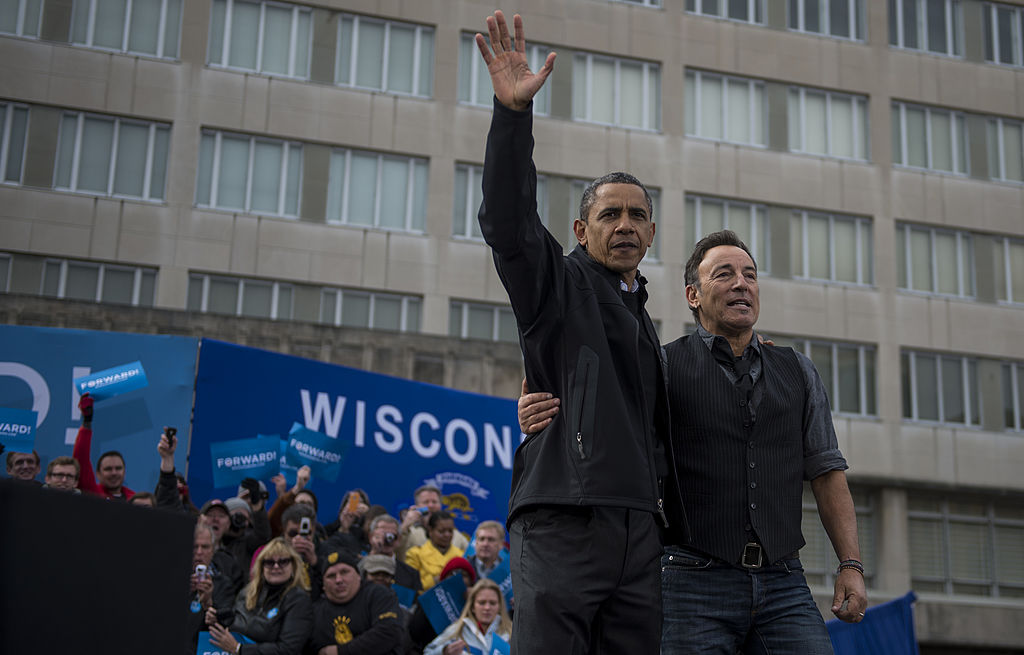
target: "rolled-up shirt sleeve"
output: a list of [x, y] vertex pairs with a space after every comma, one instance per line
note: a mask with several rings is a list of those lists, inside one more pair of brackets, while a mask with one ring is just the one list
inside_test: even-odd
[[832, 470], [847, 470], [849, 467], [839, 448], [827, 394], [823, 383], [811, 360], [801, 353], [796, 352], [803, 373], [807, 395], [807, 401], [804, 412], [803, 425], [804, 480], [812, 480]]

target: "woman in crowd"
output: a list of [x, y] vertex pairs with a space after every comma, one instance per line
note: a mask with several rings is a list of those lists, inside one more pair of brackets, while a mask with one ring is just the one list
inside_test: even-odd
[[[212, 607], [207, 611], [206, 622], [210, 626], [211, 642], [218, 647], [236, 655], [259, 655], [272, 653], [276, 655], [299, 655], [312, 630], [312, 613], [309, 593], [310, 583], [300, 556], [284, 538], [279, 537], [270, 541], [257, 556], [253, 565], [249, 584], [238, 594], [232, 617], [224, 617], [223, 623], [219, 622], [217, 613]], [[239, 643], [230, 632], [234, 631], [250, 639], [255, 643]]]
[[437, 583], [441, 572], [450, 560], [463, 555], [463, 551], [452, 545], [452, 541], [455, 528], [452, 516], [444, 511], [439, 511], [432, 514], [429, 519], [427, 533], [428, 541], [421, 545], [410, 548], [406, 554], [406, 563], [419, 571], [423, 589], [428, 589]]
[[511, 623], [500, 588], [494, 581], [484, 578], [479, 581], [470, 589], [467, 601], [459, 618], [428, 644], [424, 651], [424, 655], [460, 655], [469, 652], [471, 648], [484, 653], [491, 653], [494, 634], [508, 641], [511, 633]]

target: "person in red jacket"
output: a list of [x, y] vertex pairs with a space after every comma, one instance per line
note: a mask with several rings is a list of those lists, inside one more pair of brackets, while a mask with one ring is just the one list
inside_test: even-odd
[[[125, 464], [123, 456], [118, 451], [107, 451], [98, 458], [94, 476], [90, 458], [92, 431], [91, 426], [93, 415], [93, 398], [86, 392], [80, 397], [79, 406], [82, 417], [82, 422], [74, 443], [73, 456], [79, 463], [81, 471], [77, 487], [84, 492], [91, 493], [111, 499], [129, 501], [136, 492], [123, 485], [125, 474]], [[97, 482], [96, 474], [100, 478]]]

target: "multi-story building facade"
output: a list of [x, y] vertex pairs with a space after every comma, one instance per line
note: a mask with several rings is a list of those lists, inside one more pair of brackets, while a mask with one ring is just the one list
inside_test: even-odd
[[[657, 242], [640, 269], [651, 282], [651, 311], [666, 341], [693, 323], [682, 294], [682, 268], [695, 239], [724, 225], [743, 235], [761, 268], [762, 332], [811, 356], [827, 385], [857, 504], [870, 593], [876, 601], [918, 591], [917, 627], [923, 653], [1010, 653], [1024, 645], [1024, 224], [1024, 2], [1013, 0], [522, 0], [513, 10], [524, 14], [533, 62], [557, 50], [556, 70], [534, 105], [539, 205], [550, 229], [569, 249], [571, 221], [585, 181], [611, 170], [629, 170], [652, 187], [656, 199]], [[512, 313], [474, 219], [492, 92], [471, 37], [494, 7], [479, 0], [347, 0], [292, 2], [235, 0], [0, 0], [0, 311], [7, 322], [210, 335], [497, 395], [517, 396], [520, 367]], [[803, 559], [813, 588], [827, 608], [834, 560], [808, 494]]]

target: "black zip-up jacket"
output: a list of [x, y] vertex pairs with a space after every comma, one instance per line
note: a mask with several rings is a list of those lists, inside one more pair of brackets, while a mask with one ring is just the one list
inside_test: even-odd
[[[666, 493], [675, 501], [668, 503], [669, 516], [681, 516], [666, 408], [648, 417], [639, 360], [640, 330], [645, 330], [650, 342], [658, 345], [658, 337], [645, 310], [641, 321], [622, 303], [619, 275], [592, 259], [580, 245], [565, 257], [562, 247], [541, 223], [536, 207], [536, 173], [532, 160], [532, 107], [524, 113], [511, 110], [495, 100], [483, 171], [483, 202], [478, 213], [482, 234], [491, 247], [498, 274], [507, 291], [517, 320], [529, 388], [547, 391], [562, 399], [561, 410], [545, 430], [529, 436], [515, 452], [508, 521], [527, 506], [542, 504], [624, 507], [660, 513], [663, 495], [654, 462], [655, 434], [664, 441], [670, 470]], [[659, 395], [666, 392], [664, 350], [658, 349]], [[641, 302], [646, 302], [645, 281], [639, 275]], [[668, 408], [665, 395], [657, 406]]]

